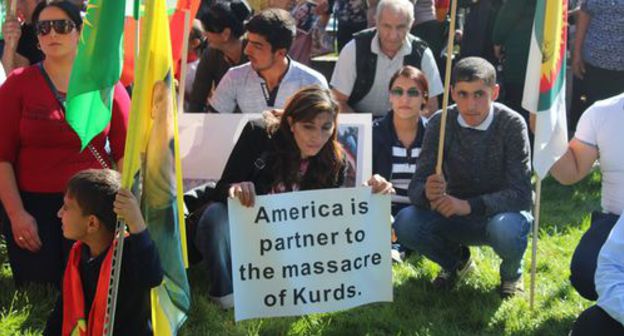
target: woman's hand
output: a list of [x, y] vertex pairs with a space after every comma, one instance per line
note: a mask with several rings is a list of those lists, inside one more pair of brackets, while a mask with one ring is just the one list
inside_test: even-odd
[[376, 194], [378, 193], [383, 195], [388, 194], [395, 194], [395, 190], [390, 182], [381, 176], [377, 174], [375, 174], [367, 181], [365, 185], [372, 187], [372, 193]]
[[238, 198], [243, 206], [248, 207], [253, 207], [255, 203], [255, 197], [256, 195], [254, 183], [245, 181], [245, 182], [236, 183], [231, 185], [229, 191], [229, 198]]
[[38, 232], [37, 224], [35, 218], [30, 215], [26, 210], [22, 210], [10, 217], [11, 227], [14, 240], [17, 246], [23, 249], [25, 249], [33, 253], [39, 251], [42, 245]]
[[146, 229], [145, 221], [144, 220], [137, 201], [134, 195], [126, 189], [120, 189], [116, 196], [114, 203], [114, 211], [117, 215], [119, 217], [123, 218], [128, 226], [130, 233], [135, 234], [142, 232]]

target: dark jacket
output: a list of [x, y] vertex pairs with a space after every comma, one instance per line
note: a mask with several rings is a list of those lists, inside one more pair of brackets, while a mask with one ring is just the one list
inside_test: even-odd
[[[264, 195], [270, 193], [272, 187], [276, 177], [274, 169], [272, 169], [274, 162], [274, 156], [277, 151], [277, 137], [279, 137], [279, 131], [274, 134], [270, 134], [267, 130], [267, 125], [265, 119], [256, 119], [248, 122], [244, 128], [228, 159], [221, 178], [217, 184], [215, 189], [215, 200], [225, 202], [228, 196], [229, 189], [232, 184], [245, 181], [249, 181], [254, 183], [255, 189], [257, 195]], [[344, 181], [344, 172], [346, 172], [346, 163], [343, 168], [336, 178], [335, 183], [331, 185], [326, 186], [326, 188], [336, 188], [341, 186]], [[310, 162], [309, 170], [314, 169], [314, 161]]]
[[[163, 278], [163, 272], [157, 249], [147, 230], [137, 234], [132, 234], [124, 240], [124, 246], [117, 300], [117, 305], [115, 317], [114, 335], [134, 335], [141, 336], [153, 334], [151, 324], [150, 289], [159, 285]], [[87, 246], [83, 245], [87, 250], [83, 251], [80, 263], [80, 274], [83, 286], [86, 315], [87, 317], [94, 297], [102, 263], [107, 253], [103, 253], [90, 260]], [[61, 335], [63, 315], [63, 303], [61, 295], [48, 320], [44, 335]]]

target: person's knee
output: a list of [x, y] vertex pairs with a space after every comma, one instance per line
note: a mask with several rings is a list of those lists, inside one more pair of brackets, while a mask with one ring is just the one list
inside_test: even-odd
[[529, 219], [525, 215], [518, 213], [502, 213], [494, 216], [490, 221], [487, 230], [488, 239], [496, 250], [506, 253], [522, 253], [526, 248], [530, 223]]
[[396, 216], [393, 226], [399, 242], [411, 245], [420, 243], [423, 239], [431, 233], [430, 226], [432, 219], [427, 210], [424, 210], [412, 205], [404, 208]]
[[581, 296], [589, 300], [596, 300], [598, 296], [596, 290], [595, 291], [594, 277], [597, 265], [597, 258], [592, 254], [583, 249], [583, 248], [580, 244], [573, 255], [570, 266], [570, 280], [571, 284]]
[[221, 203], [214, 203], [206, 208], [198, 221], [195, 241], [197, 246], [200, 250], [204, 247], [218, 245], [225, 241], [229, 236], [229, 222], [227, 212], [227, 207]]

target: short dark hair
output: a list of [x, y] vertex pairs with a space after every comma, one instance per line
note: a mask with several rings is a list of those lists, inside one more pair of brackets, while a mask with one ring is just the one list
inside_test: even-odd
[[282, 9], [274, 8], [270, 8], [262, 11], [252, 17], [245, 27], [247, 32], [261, 35], [266, 39], [271, 46], [273, 52], [279, 49], [284, 49], [289, 50], [293, 42], [296, 35], [296, 22], [289, 12]]
[[452, 85], [455, 85], [456, 83], [461, 81], [466, 82], [471, 82], [481, 80], [488, 86], [494, 86], [496, 83], [496, 72], [493, 65], [483, 58], [479, 57], [467, 57], [460, 60], [454, 67], [452, 73]]
[[78, 32], [81, 30], [83, 22], [80, 12], [80, 9], [73, 3], [69, 1], [64, 0], [62, 1], [53, 1], [49, 3], [45, 1], [40, 2], [35, 8], [32, 15], [32, 21], [34, 25], [39, 21], [39, 17], [41, 13], [45, 8], [50, 7], [55, 7], [63, 11], [70, 19], [75, 25]]
[[115, 232], [117, 217], [113, 209], [115, 198], [121, 187], [121, 176], [117, 171], [109, 169], [88, 169], [75, 174], [69, 181], [66, 192], [69, 197], [75, 199], [81, 210], [84, 215], [94, 215], [99, 219], [110, 232]]
[[230, 28], [232, 37], [238, 38], [244, 34], [245, 30], [244, 23], [251, 14], [251, 10], [244, 1], [233, 1], [224, 3], [222, 2], [210, 6], [207, 12], [199, 18], [203, 25], [205, 30], [214, 33], [221, 33], [226, 28]]

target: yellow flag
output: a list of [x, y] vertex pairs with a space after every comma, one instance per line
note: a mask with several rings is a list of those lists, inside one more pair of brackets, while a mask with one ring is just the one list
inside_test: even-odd
[[140, 194], [141, 206], [150, 234], [158, 249], [165, 276], [162, 284], [151, 292], [152, 314], [152, 323], [155, 335], [175, 335], [186, 319], [190, 304], [190, 291], [185, 269], [186, 260], [184, 223], [183, 214], [181, 165], [179, 147], [177, 117], [174, 94], [172, 56], [166, 2], [165, 0], [154, 0], [146, 3], [142, 31], [139, 57], [126, 143], [122, 179], [123, 186]]

